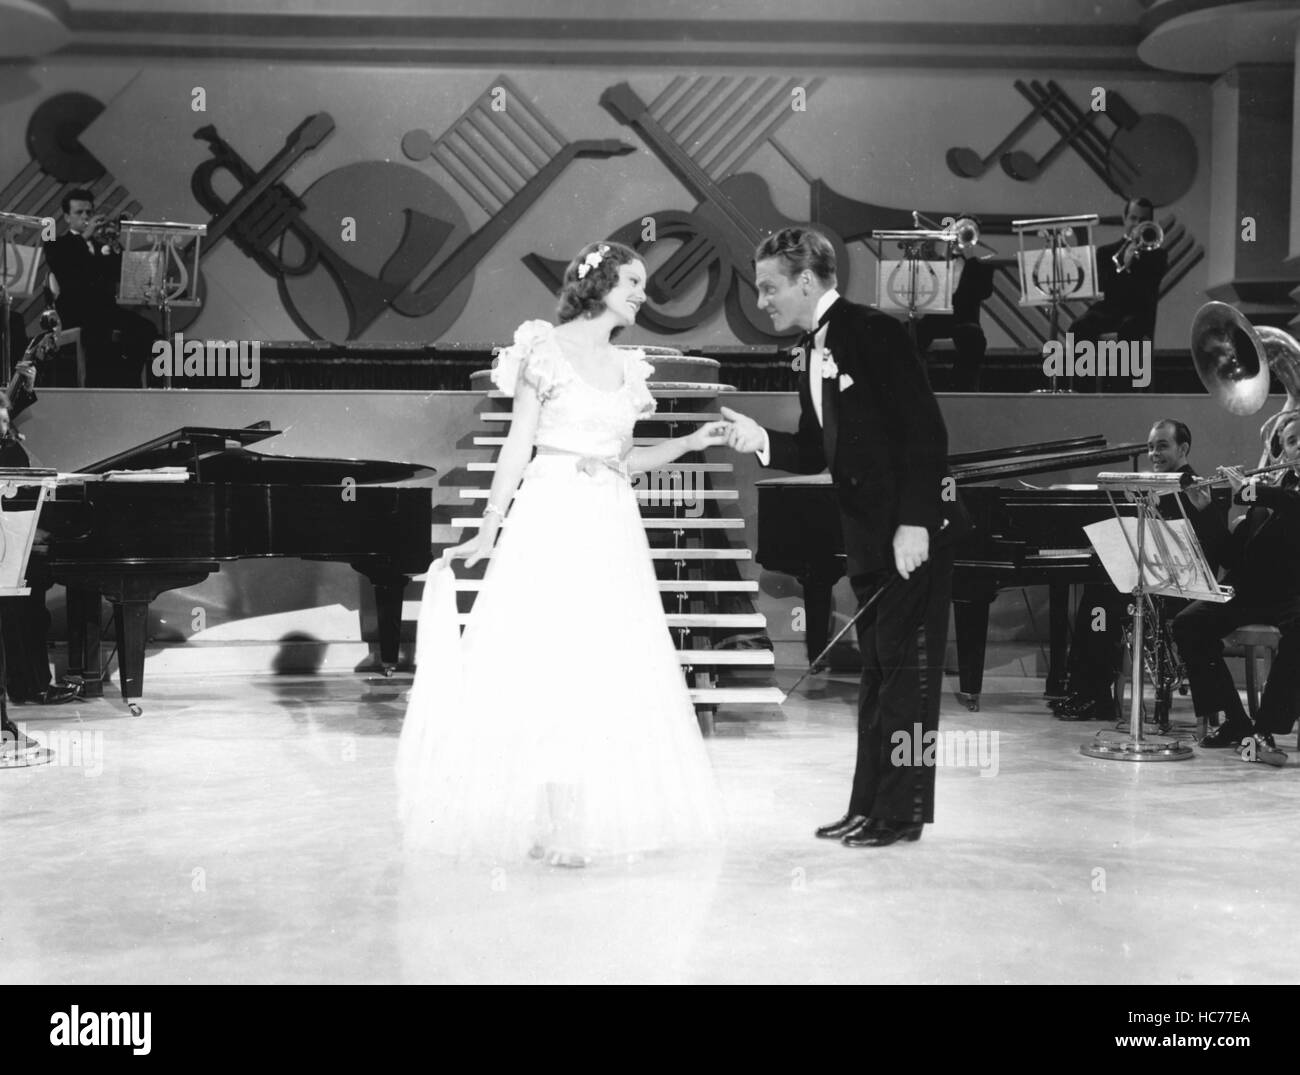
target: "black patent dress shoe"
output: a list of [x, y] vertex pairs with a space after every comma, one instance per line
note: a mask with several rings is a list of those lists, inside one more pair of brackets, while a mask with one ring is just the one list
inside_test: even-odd
[[919, 840], [924, 824], [880, 819], [873, 819], [870, 823], [860, 829], [845, 835], [841, 841], [846, 847], [884, 847], [900, 841], [913, 842]]
[[1085, 699], [1074, 705], [1069, 705], [1061, 708], [1056, 714], [1058, 720], [1073, 722], [1114, 719], [1114, 705], [1109, 699]]
[[81, 693], [79, 686], [52, 684], [37, 693], [27, 697], [12, 697], [8, 700], [15, 704], [57, 705], [72, 702], [78, 699]]
[[847, 814], [836, 822], [823, 826], [815, 830], [815, 834], [818, 838], [833, 839], [839, 839], [849, 832], [859, 828], [869, 820], [865, 815]]
[[1253, 733], [1253, 729], [1249, 726], [1236, 726], [1224, 724], [1201, 740], [1199, 745], [1204, 748], [1214, 749], [1231, 748], [1237, 747], [1243, 740], [1250, 737]]

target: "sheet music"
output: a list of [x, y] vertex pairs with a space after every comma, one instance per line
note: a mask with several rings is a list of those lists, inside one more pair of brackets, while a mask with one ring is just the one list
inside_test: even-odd
[[160, 467], [159, 468], [132, 470], [109, 470], [102, 475], [103, 481], [151, 483], [182, 483], [188, 481], [190, 476], [186, 467]]
[[[1144, 541], [1144, 585], [1149, 593], [1222, 602], [1231, 598], [1232, 589], [1219, 586], [1205, 559], [1194, 531], [1187, 520], [1147, 519]], [[1111, 518], [1083, 528], [1116, 588], [1123, 593], [1132, 593], [1137, 586], [1138, 572], [1133, 550], [1137, 547], [1137, 517]]]
[[118, 302], [127, 305], [149, 305], [156, 301], [159, 281], [158, 276], [160, 251], [154, 250], [146, 251], [128, 250], [123, 253], [119, 282]]

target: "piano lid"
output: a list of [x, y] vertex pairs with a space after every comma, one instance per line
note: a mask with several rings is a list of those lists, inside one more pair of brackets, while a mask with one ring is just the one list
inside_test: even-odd
[[270, 428], [269, 422], [263, 421], [244, 427], [185, 426], [149, 440], [103, 460], [77, 469], [88, 474], [130, 469], [147, 470], [165, 467], [186, 467], [197, 481], [210, 483], [336, 485], [349, 478], [359, 484], [381, 484], [431, 476], [437, 471], [427, 465], [401, 461], [276, 455], [250, 451], [247, 446], [279, 435], [283, 431]]

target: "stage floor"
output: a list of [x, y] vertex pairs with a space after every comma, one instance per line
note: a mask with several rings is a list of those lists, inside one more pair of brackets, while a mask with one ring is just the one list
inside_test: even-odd
[[[1077, 746], [1103, 726], [1057, 723], [1016, 680], [988, 685], [982, 713], [970, 714], [945, 695], [943, 747], [971, 747], [963, 765], [943, 765], [938, 774], [937, 821], [918, 843], [861, 851], [814, 839], [811, 830], [844, 812], [854, 753], [854, 683], [847, 677], [820, 677], [778, 712], [723, 714], [709, 748], [729, 815], [727, 845], [716, 853], [578, 870], [543, 866], [449, 869], [404, 856], [395, 823], [392, 772], [406, 683], [349, 676], [151, 678], [141, 718], [108, 699], [51, 709], [13, 707], [12, 718], [60, 752], [57, 765], [0, 772], [4, 817], [0, 909], [0, 983], [614, 982], [1121, 983], [1293, 982], [1300, 964], [1300, 876], [1289, 827], [1300, 810], [1300, 765], [1279, 770], [1199, 748], [1191, 761], [1137, 765], [1084, 758]], [[1175, 715], [1190, 728], [1190, 704], [1183, 699]]]

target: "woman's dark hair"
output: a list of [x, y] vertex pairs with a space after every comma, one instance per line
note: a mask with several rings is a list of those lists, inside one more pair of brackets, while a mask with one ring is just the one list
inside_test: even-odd
[[585, 245], [564, 271], [556, 317], [561, 324], [586, 316], [594, 316], [604, 308], [604, 298], [618, 283], [620, 266], [642, 259], [634, 250], [620, 243], [601, 241]]
[[777, 257], [781, 264], [782, 274], [791, 281], [807, 268], [826, 287], [837, 286], [835, 248], [824, 235], [812, 229], [790, 227], [782, 230], [764, 240], [756, 250], [755, 262]]

